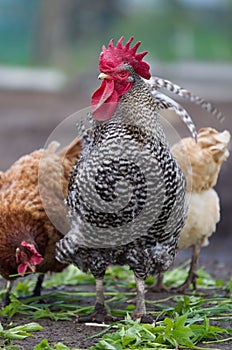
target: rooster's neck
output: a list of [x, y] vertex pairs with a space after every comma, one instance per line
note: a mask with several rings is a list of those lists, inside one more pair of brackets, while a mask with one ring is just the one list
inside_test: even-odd
[[157, 132], [161, 127], [159, 121], [159, 114], [158, 116], [155, 100], [149, 89], [143, 80], [138, 76], [131, 89], [121, 97], [116, 110], [111, 120], [117, 121], [119, 124], [123, 124], [132, 125], [137, 127], [147, 134], [153, 134]]

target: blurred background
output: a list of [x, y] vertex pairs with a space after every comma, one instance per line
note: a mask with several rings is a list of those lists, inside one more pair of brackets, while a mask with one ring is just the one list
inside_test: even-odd
[[[107, 45], [110, 38], [117, 40], [124, 34], [126, 41], [133, 34], [136, 40], [142, 40], [141, 50], [150, 50], [147, 57], [152, 69], [152, 74], [171, 80], [212, 102], [225, 114], [226, 118], [219, 121], [196, 106], [183, 102], [183, 106], [190, 112], [198, 128], [205, 126], [211, 126], [221, 131], [227, 129], [231, 131], [232, 89], [232, 0], [100, 0], [96, 1], [86, 0], [0, 0], [0, 169], [5, 170], [22, 155], [44, 146], [48, 137], [57, 125], [72, 113], [89, 106], [91, 94], [98, 85], [98, 59], [102, 44]], [[221, 197], [222, 217], [216, 233], [212, 238], [210, 247], [202, 250], [202, 257], [226, 260], [231, 260], [232, 241], [231, 237], [232, 217], [231, 213], [232, 203], [231, 189], [232, 167], [232, 156], [223, 166], [216, 189]], [[182, 136], [188, 136], [188, 132], [174, 115], [169, 115], [170, 121]]]

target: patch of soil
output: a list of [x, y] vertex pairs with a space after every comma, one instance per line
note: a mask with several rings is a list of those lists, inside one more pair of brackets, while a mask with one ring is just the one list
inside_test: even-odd
[[[70, 347], [74, 347], [80, 349], [87, 349], [98, 341], [98, 336], [91, 339], [88, 338], [100, 332], [104, 328], [92, 326], [88, 326], [84, 324], [80, 324], [76, 318], [70, 321], [52, 321], [49, 319], [40, 319], [36, 322], [43, 326], [43, 330], [38, 332], [33, 332], [33, 337], [29, 337], [22, 341], [14, 341], [14, 344], [20, 346], [25, 350], [30, 350], [42, 340], [47, 339], [50, 346], [58, 342], [61, 342]], [[230, 264], [219, 263], [215, 261], [204, 262], [205, 270], [217, 279], [223, 279], [226, 281], [230, 278], [231, 274], [232, 263]], [[32, 322], [30, 317], [19, 315], [15, 315], [11, 320], [5, 319], [1, 321], [4, 323], [8, 323], [12, 321], [15, 325], [19, 325]], [[201, 345], [210, 348], [225, 350], [231, 350], [232, 346], [232, 342], [225, 342], [219, 344]], [[170, 295], [169, 293], [153, 293], [148, 291], [146, 295], [147, 300], [163, 299]], [[227, 322], [218, 322], [210, 323], [213, 325], [225, 328], [232, 328], [232, 321]], [[93, 303], [95, 299], [83, 297], [80, 302], [83, 305], [88, 305]], [[62, 292], [67, 291], [76, 291], [75, 287], [71, 286], [62, 286]], [[94, 291], [94, 286], [88, 286], [81, 286], [81, 290], [90, 291]], [[206, 297], [215, 294], [215, 290], [201, 290], [205, 293]], [[188, 295], [191, 295], [191, 290], [188, 290]], [[181, 261], [181, 256], [177, 258]], [[202, 259], [199, 264], [202, 265]], [[123, 304], [118, 307], [122, 308]]]
[[[41, 340], [46, 339], [51, 347], [55, 343], [60, 342], [70, 347], [80, 348], [87, 349], [96, 342], [96, 338], [92, 339], [88, 339], [90, 336], [100, 332], [101, 328], [98, 327], [86, 326], [83, 324], [79, 324], [75, 321], [57, 321], [57, 322], [46, 319], [42, 319], [38, 321], [40, 325], [44, 327], [43, 330], [36, 333], [34, 333], [34, 337], [29, 337], [22, 341], [15, 342], [14, 344], [23, 346], [23, 350], [32, 350], [34, 346], [38, 344]], [[16, 318], [17, 324], [25, 324], [25, 318]]]

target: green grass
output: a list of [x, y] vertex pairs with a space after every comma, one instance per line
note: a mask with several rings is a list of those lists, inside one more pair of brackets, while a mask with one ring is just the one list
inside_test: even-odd
[[206, 316], [202, 319], [194, 320], [188, 317], [188, 313], [175, 318], [166, 317], [163, 321], [157, 322], [156, 325], [143, 324], [139, 323], [139, 320], [135, 321], [131, 320], [128, 316], [124, 324], [118, 324], [119, 330], [111, 334], [105, 334], [99, 342], [90, 348], [92, 350], [101, 350], [110, 349], [114, 350], [131, 349], [155, 349], [159, 350], [164, 349], [178, 349], [182, 348], [195, 349], [207, 349], [204, 347], [198, 347], [197, 344], [205, 340], [215, 338], [217, 342], [220, 342], [219, 336], [223, 335], [227, 335], [227, 340], [232, 338], [232, 333], [224, 328], [212, 326], [210, 325], [209, 320]]
[[[216, 344], [232, 339], [232, 329], [217, 326], [223, 322], [231, 321], [232, 317], [232, 280], [228, 283], [219, 280], [215, 280], [202, 268], [198, 270], [198, 285], [199, 291], [192, 291], [188, 294], [182, 295], [167, 295], [164, 299], [146, 300], [149, 311], [155, 319], [155, 325], [147, 325], [131, 320], [130, 315], [134, 308], [134, 304], [129, 301], [135, 297], [133, 273], [126, 267], [116, 267], [108, 269], [105, 279], [106, 291], [106, 306], [112, 315], [121, 317], [122, 321], [116, 323], [117, 330], [112, 333], [106, 329], [97, 344], [93, 346], [91, 350], [113, 349], [117, 350], [130, 349], [179, 349], [183, 348], [194, 349], [203, 349], [199, 344], [204, 344], [204, 349], [206, 349], [207, 344]], [[36, 276], [28, 277], [23, 280], [19, 279], [11, 295], [11, 303], [0, 312], [0, 316], [12, 317], [16, 314], [25, 315], [34, 321], [43, 318], [48, 318], [54, 321], [64, 320], [68, 321], [79, 315], [86, 315], [92, 313], [95, 295], [93, 276], [82, 273], [72, 266], [71, 266], [61, 273], [50, 276], [45, 280], [43, 295], [39, 297], [21, 299], [17, 298], [29, 296], [33, 288]], [[164, 282], [168, 285], [178, 285], [185, 279], [187, 272], [187, 262], [181, 266], [166, 273]], [[1, 347], [1, 338], [5, 345], [4, 349], [11, 350], [18, 349], [13, 345], [14, 328], [10, 327], [9, 331], [2, 328], [0, 335], [0, 349]], [[68, 350], [68, 347], [60, 343], [49, 345], [46, 339], [45, 339], [33, 349], [38, 350], [44, 349], [49, 350]], [[17, 333], [17, 326], [15, 335], [28, 336], [30, 329], [24, 328], [25, 333]], [[152, 285], [156, 279], [149, 277], [146, 282], [147, 286]], [[91, 298], [90, 306], [87, 306], [86, 298]], [[63, 285], [68, 285], [65, 291]]]

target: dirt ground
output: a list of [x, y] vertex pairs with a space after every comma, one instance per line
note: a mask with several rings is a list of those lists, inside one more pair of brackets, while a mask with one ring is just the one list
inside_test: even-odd
[[[0, 169], [5, 170], [16, 160], [22, 155], [44, 146], [48, 137], [57, 125], [63, 120], [71, 114], [89, 105], [89, 101], [87, 96], [78, 94], [74, 95], [67, 92], [60, 94], [51, 94], [20, 92], [0, 91]], [[231, 275], [232, 261], [231, 257], [232, 245], [231, 233], [232, 221], [231, 210], [232, 200], [231, 193], [232, 157], [223, 166], [218, 183], [216, 188], [221, 199], [221, 203], [222, 217], [217, 229], [217, 233], [212, 237], [210, 245], [202, 250], [201, 257], [201, 264], [205, 265], [207, 271], [213, 274], [216, 278], [223, 279], [227, 279]], [[47, 319], [43, 319], [38, 322], [44, 327], [44, 331], [37, 332], [33, 338], [28, 338], [19, 345], [23, 345], [23, 349], [30, 350], [43, 339], [47, 339], [51, 344], [59, 341], [71, 347], [87, 348], [95, 342], [87, 338], [94, 333], [99, 332], [99, 328], [85, 326], [74, 321], [62, 321], [54, 322]], [[225, 129], [231, 130], [232, 123], [231, 118], [232, 102], [221, 103], [221, 102], [216, 104], [227, 117], [223, 123], [221, 123], [205, 112], [201, 112], [199, 108], [194, 106], [188, 109], [193, 117], [198, 129], [204, 126], [211, 126], [216, 128], [221, 131]], [[16, 317], [12, 320], [18, 324], [23, 324], [31, 321], [24, 317]], [[232, 343], [219, 344], [219, 349], [226, 350], [232, 349]], [[160, 298], [165, 295], [149, 293], [146, 298]], [[187, 134], [185, 130], [180, 126], [176, 125], [179, 132]], [[187, 257], [189, 252], [183, 252], [182, 258]], [[184, 106], [188, 108], [190, 106], [186, 104]]]
[[[34, 346], [44, 339], [48, 341], [50, 346], [55, 343], [60, 342], [68, 346], [83, 349], [87, 349], [92, 345], [98, 341], [98, 336], [91, 339], [88, 338], [98, 333], [103, 329], [101, 327], [89, 326], [79, 323], [75, 318], [71, 321], [52, 321], [49, 319], [40, 319], [35, 322], [37, 322], [44, 327], [42, 331], [33, 333], [34, 337], [29, 337], [22, 341], [14, 341], [14, 345], [22, 346], [24, 350], [32, 350]], [[231, 275], [232, 263], [223, 263], [219, 261], [205, 261], [201, 259], [198, 265], [204, 265], [205, 269], [215, 278], [219, 278], [227, 282]], [[15, 315], [11, 320], [6, 318], [2, 320], [3, 324], [13, 321], [14, 325], [18, 325], [33, 322], [30, 318], [26, 316]], [[173, 294], [167, 293], [154, 293], [147, 290], [146, 296], [146, 300], [159, 300], [167, 297]], [[94, 291], [94, 286], [67, 286], [62, 289], [63, 293], [66, 290], [70, 292], [79, 290]], [[232, 342], [226, 342], [215, 345], [211, 344], [206, 346], [209, 348], [224, 350], [231, 350]], [[81, 305], [93, 305], [94, 301], [94, 297], [84, 297], [80, 301]], [[228, 322], [218, 322], [210, 323], [213, 325], [226, 328], [232, 328], [232, 321]], [[200, 291], [203, 292], [209, 297], [216, 292], [213, 290], [204, 290], [206, 289]], [[184, 256], [183, 255], [178, 257], [177, 264], [183, 260]], [[121, 304], [119, 308], [125, 307], [127, 305]], [[185, 292], [191, 295], [191, 291]], [[148, 306], [148, 310], [152, 310], [152, 308]]]

